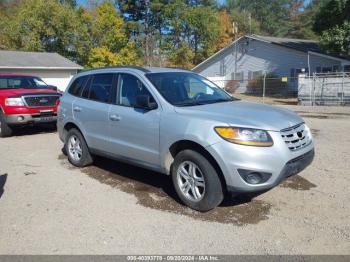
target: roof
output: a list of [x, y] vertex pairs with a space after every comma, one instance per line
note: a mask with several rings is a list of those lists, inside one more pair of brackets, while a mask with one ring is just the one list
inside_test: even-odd
[[255, 35], [251, 35], [250, 38], [267, 42], [284, 46], [290, 48], [305, 52], [311, 51], [314, 52], [322, 53], [324, 52], [321, 48], [318, 41], [312, 40], [299, 39], [285, 38], [274, 37]]
[[273, 44], [281, 46], [299, 51], [307, 53], [309, 52], [317, 55], [317, 54], [330, 57], [339, 60], [345, 61], [349, 61], [350, 59], [349, 57], [342, 56], [329, 54], [322, 50], [318, 41], [313, 40], [299, 39], [285, 38], [265, 36], [255, 35], [247, 35], [239, 38], [234, 41], [204, 61], [193, 68], [192, 70], [195, 70], [201, 66], [205, 64], [215, 57], [222, 53], [226, 50], [232, 47], [237, 42], [243, 38], [247, 38], [256, 40]]
[[56, 53], [38, 52], [9, 51], [0, 50], [0, 68], [15, 69], [77, 69], [82, 69], [81, 66], [62, 56]]
[[176, 68], [158, 67], [149, 67], [131, 66], [113, 66], [109, 67], [105, 67], [92, 69], [82, 71], [80, 74], [88, 73], [92, 71], [95, 72], [107, 72], [124, 70], [133, 71], [140, 71], [144, 73], [157, 73], [176, 72], [191, 72], [191, 71], [183, 69]]

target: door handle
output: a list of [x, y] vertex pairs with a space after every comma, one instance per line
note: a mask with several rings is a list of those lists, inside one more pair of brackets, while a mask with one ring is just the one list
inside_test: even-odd
[[81, 112], [82, 110], [82, 108], [81, 108], [77, 106], [72, 109], [76, 112]]
[[120, 121], [121, 119], [122, 118], [118, 115], [113, 114], [109, 116], [110, 120], [113, 121]]

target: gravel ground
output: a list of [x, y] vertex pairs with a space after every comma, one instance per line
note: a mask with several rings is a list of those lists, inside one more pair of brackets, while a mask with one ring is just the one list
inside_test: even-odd
[[309, 107], [287, 106], [302, 115], [311, 128], [316, 142], [316, 156], [312, 165], [298, 175], [290, 178], [281, 185], [270, 191], [252, 199], [246, 196], [228, 199], [219, 208], [204, 214], [192, 211], [178, 203], [168, 177], [145, 170], [98, 157], [95, 165], [84, 169], [78, 169], [71, 166], [61, 152], [62, 145], [55, 131], [47, 129], [32, 128], [18, 131], [13, 138], [0, 139], [0, 185], [6, 183], [0, 193], [0, 254], [350, 254], [350, 211], [349, 207], [350, 193], [350, 108]]

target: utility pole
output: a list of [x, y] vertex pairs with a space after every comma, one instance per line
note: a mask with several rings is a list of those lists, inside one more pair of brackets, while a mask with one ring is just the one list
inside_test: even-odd
[[251, 29], [251, 13], [249, 13], [249, 35], [251, 35], [252, 34]]

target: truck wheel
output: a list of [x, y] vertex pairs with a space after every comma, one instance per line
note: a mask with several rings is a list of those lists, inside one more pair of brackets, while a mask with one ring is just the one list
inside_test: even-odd
[[171, 173], [174, 186], [179, 197], [183, 202], [185, 204], [191, 208], [203, 212], [208, 211], [218, 206], [223, 200], [224, 196], [222, 184], [216, 170], [208, 160], [198, 152], [191, 150], [184, 150], [176, 155]]
[[12, 135], [12, 128], [8, 126], [8, 125], [5, 120], [5, 118], [2, 112], [0, 112], [0, 137], [8, 137]]
[[89, 165], [93, 163], [93, 160], [88, 147], [85, 140], [82, 135], [77, 129], [73, 128], [71, 129], [70, 129], [66, 137], [64, 146], [68, 156], [68, 159], [72, 165], [79, 167], [84, 167]]

